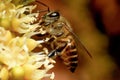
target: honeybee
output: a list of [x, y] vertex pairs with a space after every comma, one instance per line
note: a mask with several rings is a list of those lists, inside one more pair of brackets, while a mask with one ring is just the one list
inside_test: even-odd
[[73, 31], [68, 21], [62, 16], [61, 16], [59, 12], [55, 11], [49, 11], [49, 10], [48, 8], [48, 12], [42, 16], [40, 21], [40, 25], [45, 31], [46, 29], [46, 34], [49, 34], [50, 38], [47, 42], [47, 44], [50, 44], [46, 47], [50, 47], [51, 49], [50, 53], [48, 55], [49, 58], [54, 58], [59, 57], [61, 58], [63, 62], [71, 72], [74, 72], [78, 64], [78, 51], [77, 53], [78, 49], [77, 51], [76, 39], [79, 43], [81, 51], [82, 50], [87, 53], [90, 57], [92, 57], [90, 53], [87, 50], [82, 44], [78, 37], [76, 35]]

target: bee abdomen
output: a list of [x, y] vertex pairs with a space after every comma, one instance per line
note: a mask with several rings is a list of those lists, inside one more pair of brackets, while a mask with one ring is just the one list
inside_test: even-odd
[[64, 61], [64, 63], [71, 72], [74, 72], [78, 64], [78, 58], [76, 57], [72, 58], [70, 58]]
[[66, 53], [63, 53], [65, 54], [60, 57], [62, 58], [64, 63], [71, 72], [74, 72], [78, 64], [78, 59], [77, 50], [75, 49], [71, 49], [73, 50], [66, 51]]
[[71, 66], [68, 66], [68, 69], [72, 72], [74, 72], [75, 71], [78, 64], [78, 62], [73, 62], [69, 64]]

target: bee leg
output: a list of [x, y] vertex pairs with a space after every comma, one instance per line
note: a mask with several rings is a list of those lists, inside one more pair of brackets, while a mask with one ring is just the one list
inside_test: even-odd
[[58, 37], [59, 37], [63, 35], [64, 33], [65, 32], [61, 32], [55, 35]]
[[49, 58], [51, 58], [55, 59], [57, 56], [57, 50], [55, 49], [56, 50], [52, 50], [48, 55]]
[[61, 55], [62, 50], [66, 47], [67, 43], [61, 43], [61, 45], [59, 44], [60, 45], [55, 48], [57, 49], [52, 50], [48, 55], [49, 58], [56, 58], [56, 57]]

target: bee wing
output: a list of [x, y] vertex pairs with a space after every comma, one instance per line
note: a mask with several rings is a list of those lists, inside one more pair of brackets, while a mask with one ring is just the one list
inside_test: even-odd
[[71, 32], [71, 33], [75, 39], [77, 43], [78, 41], [78, 44], [77, 44], [82, 51], [88, 54], [91, 59], [92, 57], [92, 56], [86, 48], [82, 43], [78, 37], [74, 32]]
[[79, 47], [83, 52], [88, 54], [91, 59], [92, 57], [92, 56], [82, 43], [78, 36], [74, 33], [70, 24], [64, 17], [61, 17], [63, 21], [64, 25], [65, 23], [65, 28], [72, 34], [76, 41], [77, 42], [79, 43], [77, 44]]

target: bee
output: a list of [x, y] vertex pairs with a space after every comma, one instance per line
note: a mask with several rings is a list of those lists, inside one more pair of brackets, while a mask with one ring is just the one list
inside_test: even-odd
[[[49, 58], [53, 58], [60, 57], [61, 58], [63, 62], [71, 72], [75, 72], [76, 67], [77, 69], [78, 61], [78, 51], [77, 47], [76, 40], [79, 42], [80, 48], [80, 49], [84, 51], [91, 57], [92, 57], [91, 55], [84, 46], [81, 42], [77, 36], [73, 31], [68, 21], [62, 16], [61, 16], [59, 12], [55, 11], [50, 11], [48, 7], [48, 12], [42, 16], [40, 21], [40, 25], [45, 31], [46, 29], [46, 34], [49, 34], [50, 38], [47, 43], [48, 44], [50, 45], [46, 46], [51, 48], [50, 54], [49, 52], [48, 56]], [[44, 5], [46, 6], [45, 3]]]

